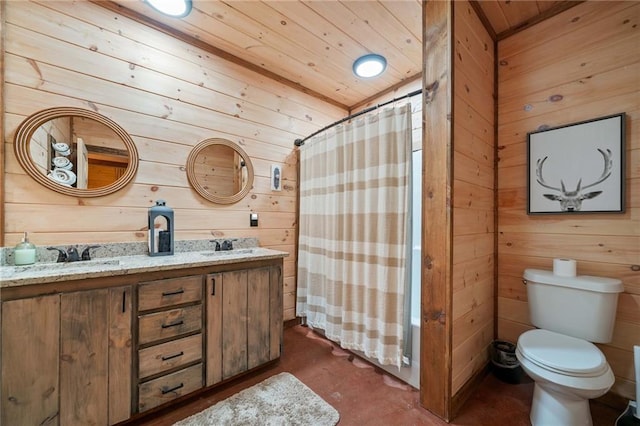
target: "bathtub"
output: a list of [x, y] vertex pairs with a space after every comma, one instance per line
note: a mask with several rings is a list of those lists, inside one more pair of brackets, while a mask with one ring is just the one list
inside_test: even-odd
[[357, 351], [353, 351], [354, 353], [404, 382], [417, 389], [420, 389], [420, 325], [419, 318], [412, 318], [412, 322], [411, 326], [412, 332], [412, 355], [411, 366], [402, 366], [400, 370], [395, 366], [379, 364], [377, 360], [365, 356], [364, 353]]

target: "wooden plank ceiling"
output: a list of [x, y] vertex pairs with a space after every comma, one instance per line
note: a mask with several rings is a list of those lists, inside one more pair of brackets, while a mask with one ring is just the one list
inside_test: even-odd
[[[349, 109], [362, 105], [369, 99], [393, 89], [412, 79], [420, 78], [422, 67], [422, 2], [418, 0], [322, 0], [308, 1], [246, 0], [193, 0], [193, 10], [187, 17], [179, 19], [162, 16], [142, 0], [113, 0], [109, 5], [124, 14], [174, 33], [203, 46], [210, 46], [214, 52], [265, 73], [295, 87]], [[563, 9], [567, 1], [523, 1], [483, 0], [475, 3], [476, 9], [485, 15], [484, 22], [491, 27], [494, 34], [505, 34], [541, 16]], [[352, 71], [353, 60], [366, 53], [379, 53], [387, 58], [388, 68], [381, 77], [370, 79], [357, 78]]]

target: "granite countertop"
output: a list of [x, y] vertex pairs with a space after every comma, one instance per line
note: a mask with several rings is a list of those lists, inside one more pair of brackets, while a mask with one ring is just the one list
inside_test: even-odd
[[[123, 253], [119, 256], [103, 257], [96, 257], [91, 260], [65, 263], [45, 262], [39, 262], [32, 265], [22, 266], [6, 265], [0, 266], [0, 288], [65, 281], [159, 271], [218, 265], [251, 261], [274, 259], [286, 257], [288, 253], [270, 249], [254, 246], [249, 242], [240, 241], [238, 244], [234, 243], [234, 250], [224, 251], [215, 251], [213, 247], [201, 244], [176, 245], [179, 251], [172, 255], [162, 256], [152, 256], [138, 253], [142, 249], [135, 245], [133, 250], [128, 246], [128, 253]], [[121, 249], [116, 250], [110, 245], [102, 246], [102, 253], [117, 254]]]

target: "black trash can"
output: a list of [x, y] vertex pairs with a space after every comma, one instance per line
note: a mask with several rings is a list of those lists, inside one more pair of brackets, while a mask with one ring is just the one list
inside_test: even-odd
[[516, 346], [511, 342], [499, 340], [492, 341], [491, 350], [491, 354], [492, 370], [495, 376], [506, 383], [517, 384], [522, 382], [525, 375], [515, 354]]

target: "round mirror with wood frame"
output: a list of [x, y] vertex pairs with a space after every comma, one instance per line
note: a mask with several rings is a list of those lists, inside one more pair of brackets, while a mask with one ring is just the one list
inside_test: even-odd
[[[40, 111], [26, 118], [17, 129], [14, 140], [14, 149], [18, 161], [25, 171], [40, 184], [56, 192], [71, 196], [82, 197], [99, 197], [113, 193], [125, 187], [134, 177], [137, 171], [139, 156], [135, 145], [128, 133], [112, 120], [93, 111], [72, 107], [56, 107]], [[110, 170], [106, 177], [90, 180], [92, 162]], [[73, 180], [67, 181], [60, 178], [73, 176]], [[82, 147], [82, 155], [75, 150]], [[100, 172], [101, 177], [106, 173]]]
[[246, 196], [253, 186], [254, 174], [253, 166], [248, 155], [239, 145], [226, 139], [216, 138], [210, 138], [201, 142], [193, 148], [188, 157], [186, 167], [187, 176], [190, 184], [204, 198], [212, 202], [220, 204], [231, 204], [239, 201]]

